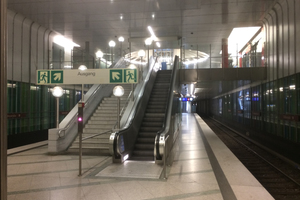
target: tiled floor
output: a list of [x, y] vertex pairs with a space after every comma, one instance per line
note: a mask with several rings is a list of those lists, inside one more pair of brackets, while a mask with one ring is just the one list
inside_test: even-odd
[[[83, 156], [83, 168], [84, 174], [78, 178], [78, 155], [47, 155], [47, 146], [41, 147], [12, 155], [8, 157], [8, 200], [74, 200], [78, 199], [87, 200], [107, 199], [114, 200], [137, 200], [141, 199], [162, 200], [182, 199], [187, 200], [214, 200], [223, 199], [222, 195], [220, 190], [199, 130], [194, 115], [190, 114], [184, 114], [182, 120], [182, 125], [177, 144], [174, 148], [174, 161], [171, 167], [168, 168], [168, 179], [166, 180], [157, 178], [157, 174], [162, 172], [161, 166], [153, 166], [153, 171], [156, 175], [141, 177], [142, 169], [150, 168], [148, 166], [128, 164], [140, 169], [128, 171], [129, 167], [125, 170], [121, 167], [115, 164], [111, 165], [111, 158], [103, 156]], [[140, 173], [136, 179], [133, 171]], [[126, 176], [126, 174], [131, 174], [131, 176]], [[111, 176], [110, 172], [115, 174]]]

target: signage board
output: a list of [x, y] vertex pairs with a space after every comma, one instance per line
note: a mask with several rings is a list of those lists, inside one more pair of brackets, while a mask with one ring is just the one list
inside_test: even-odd
[[41, 85], [49, 85], [53, 84], [57, 85], [62, 84], [133, 84], [138, 83], [138, 69], [118, 68], [116, 69], [88, 69], [83, 71], [76, 69], [54, 70], [37, 70], [36, 84]]

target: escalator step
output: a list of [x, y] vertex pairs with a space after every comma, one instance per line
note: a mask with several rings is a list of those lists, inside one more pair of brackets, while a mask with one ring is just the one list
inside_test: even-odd
[[146, 151], [154, 151], [154, 139], [152, 144], [136, 144], [135, 146], [135, 150]]
[[145, 115], [143, 115], [147, 118], [164, 118], [165, 117], [165, 113], [145, 113]]
[[164, 118], [144, 118], [142, 123], [147, 122], [145, 123], [149, 122], [153, 122], [162, 123], [164, 122]]
[[148, 104], [147, 109], [164, 109], [167, 107], [164, 105], [154, 105], [156, 104], [152, 105], [153, 104], [149, 105]]
[[163, 122], [151, 122], [147, 121], [149, 122], [142, 122], [142, 126], [145, 127], [162, 127], [163, 126]]
[[153, 137], [149, 138], [137, 138], [137, 143], [150, 144], [154, 144], [154, 142], [155, 138]]
[[130, 159], [130, 160], [143, 161], [154, 161], [154, 156], [138, 156], [132, 155]]
[[139, 132], [138, 138], [139, 137], [140, 138], [155, 138], [155, 137], [157, 133], [157, 131], [153, 132]]
[[151, 150], [134, 150], [132, 154], [134, 156], [154, 156], [154, 150], [153, 149]]
[[165, 111], [165, 109], [147, 109], [146, 112], [149, 113], [164, 113]]
[[140, 130], [142, 132], [157, 132], [161, 130], [163, 128], [161, 127], [141, 127]]

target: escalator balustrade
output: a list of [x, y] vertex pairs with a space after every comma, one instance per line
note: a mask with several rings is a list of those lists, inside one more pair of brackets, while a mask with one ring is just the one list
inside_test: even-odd
[[133, 160], [137, 160], [154, 161], [154, 147], [155, 139], [157, 132], [163, 128], [163, 123], [167, 106], [169, 90], [170, 88], [171, 75], [172, 71], [170, 70], [162, 70], [158, 71], [157, 75], [147, 106], [146, 111], [144, 115], [141, 127], [140, 127], [138, 135], [132, 155], [130, 159]]

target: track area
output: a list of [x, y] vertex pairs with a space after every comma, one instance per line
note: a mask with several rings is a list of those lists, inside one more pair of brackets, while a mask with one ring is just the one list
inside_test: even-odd
[[208, 118], [204, 118], [204, 120], [207, 124], [235, 155], [256, 178], [268, 191], [276, 200], [296, 200], [300, 199], [300, 170], [288, 163], [279, 158], [271, 152], [267, 151], [253, 143], [251, 141], [235, 132], [223, 125], [213, 120]]

